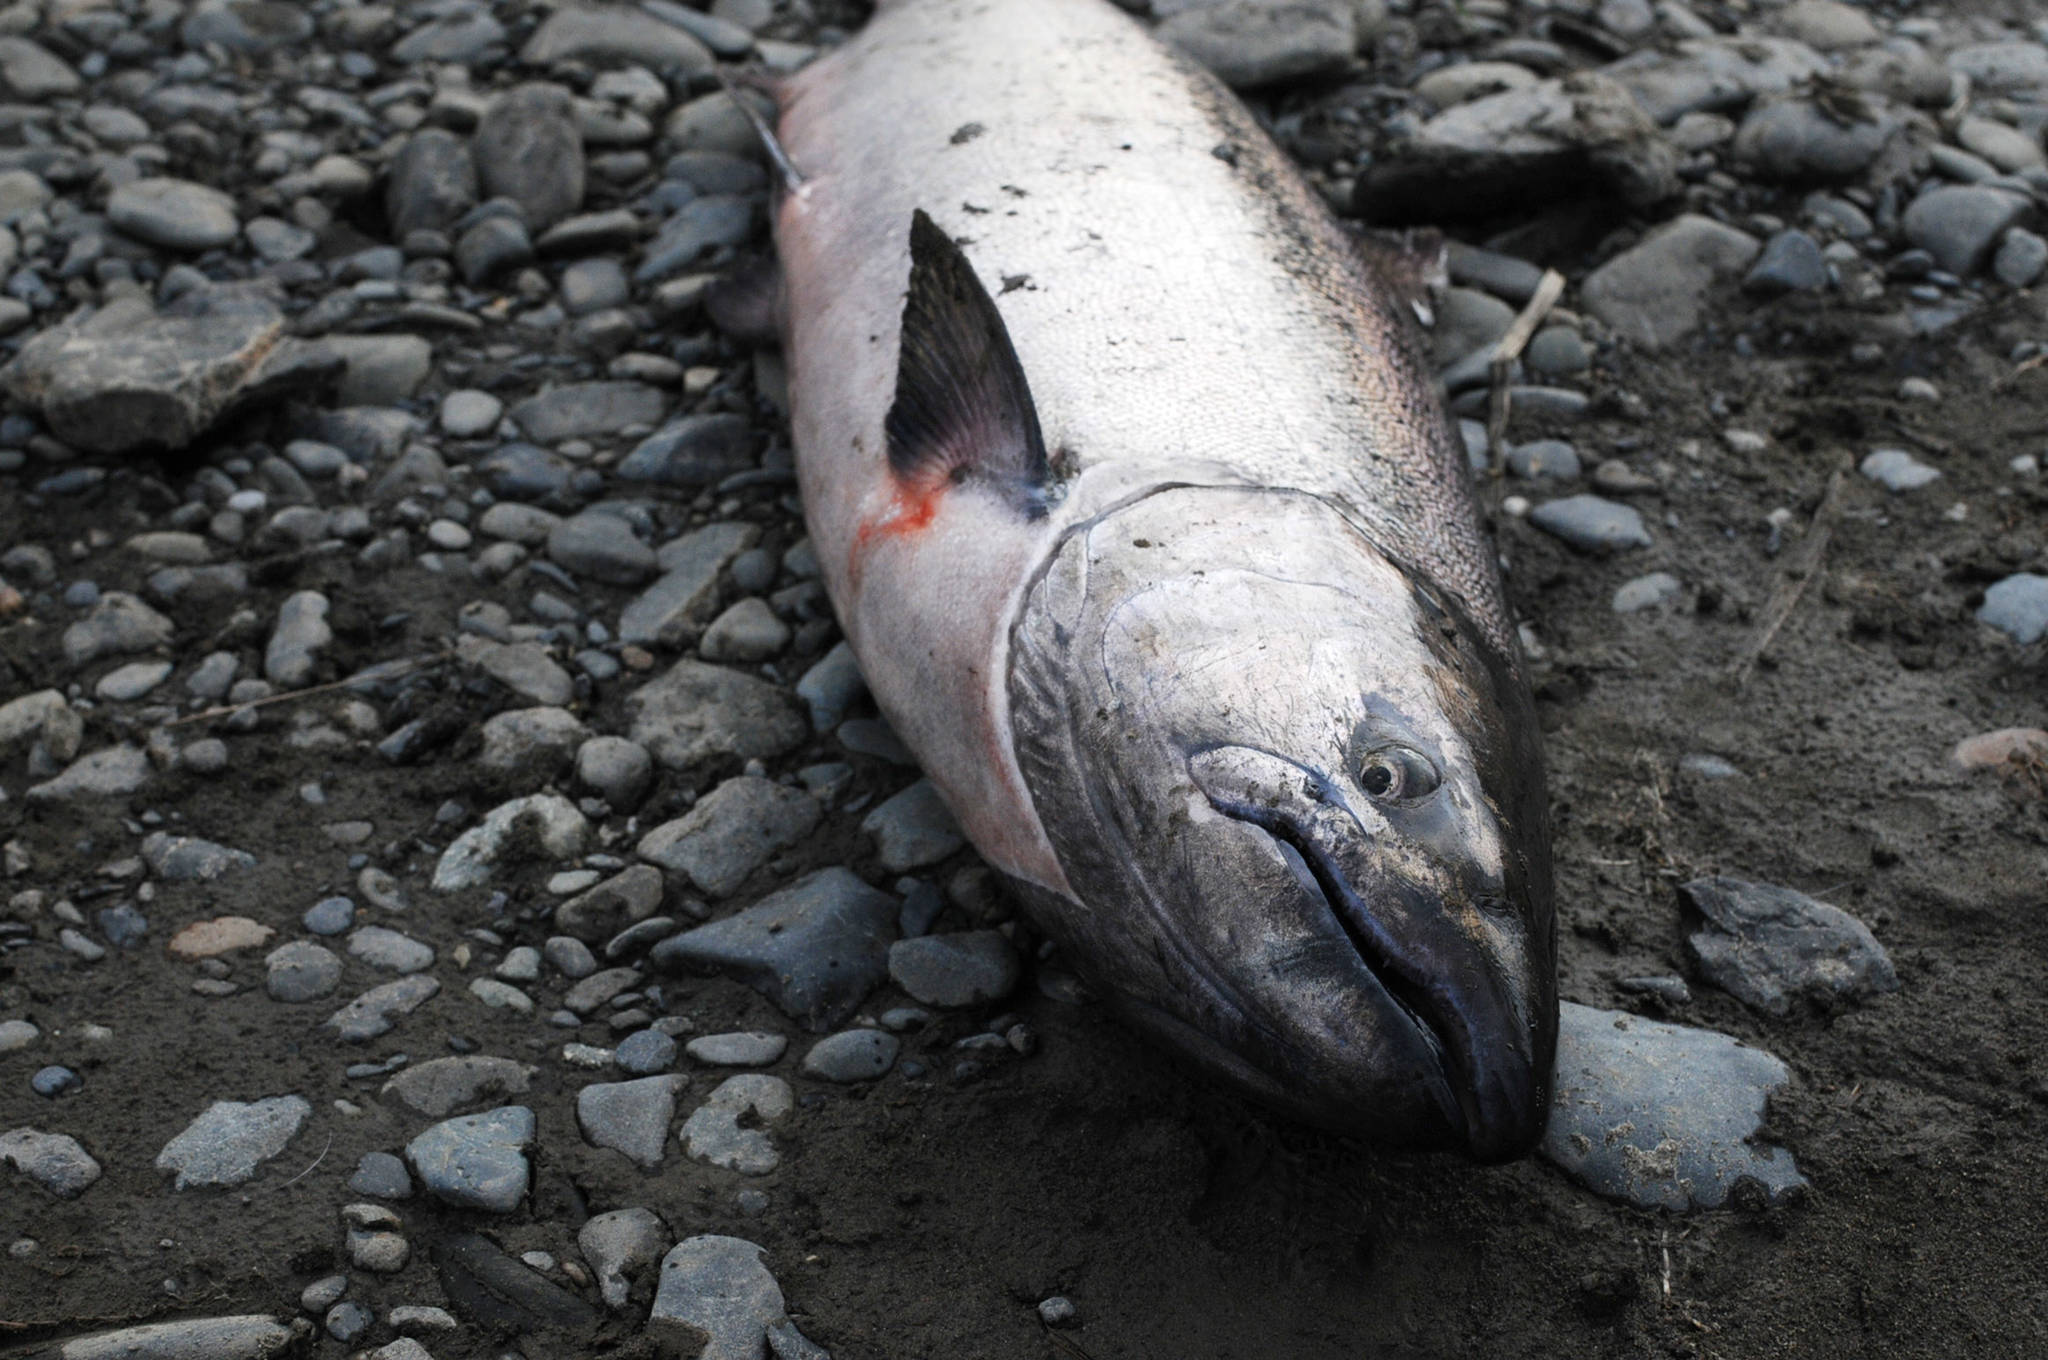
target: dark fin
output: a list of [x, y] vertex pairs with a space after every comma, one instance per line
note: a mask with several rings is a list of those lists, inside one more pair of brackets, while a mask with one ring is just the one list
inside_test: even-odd
[[899, 479], [915, 484], [978, 481], [990, 483], [1020, 513], [1033, 520], [1043, 515], [1048, 459], [1028, 384], [998, 310], [959, 247], [921, 210], [915, 211], [911, 228], [911, 271], [903, 316], [895, 398], [885, 422], [890, 464]]
[[771, 256], [755, 256], [738, 261], [706, 289], [703, 300], [706, 314], [719, 331], [738, 342], [754, 345], [778, 345], [784, 304], [782, 275], [777, 260]]
[[1369, 265], [1424, 326], [1433, 324], [1433, 298], [1448, 286], [1448, 247], [1442, 233], [1433, 228], [1414, 228], [1403, 231], [1368, 229], [1355, 237], [1360, 253]]
[[765, 154], [777, 176], [783, 193], [795, 192], [803, 183], [804, 178], [794, 165], [767, 120], [753, 103], [742, 96], [741, 86], [765, 91], [774, 99], [774, 87], [765, 83], [763, 78], [744, 74], [739, 82], [718, 67], [716, 74], [722, 88], [740, 110], [761, 143]]

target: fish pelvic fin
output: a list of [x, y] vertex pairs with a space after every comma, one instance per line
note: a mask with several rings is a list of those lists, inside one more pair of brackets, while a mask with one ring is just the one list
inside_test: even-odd
[[921, 209], [914, 212], [910, 231], [911, 267], [903, 314], [895, 396], [885, 422], [888, 459], [897, 480], [907, 488], [942, 491], [947, 485], [977, 483], [993, 489], [1023, 517], [1034, 520], [1044, 515], [1048, 460], [1038, 418], [1024, 372], [997, 307], [959, 246]]
[[715, 73], [722, 88], [745, 118], [759, 141], [784, 193], [795, 193], [806, 182], [760, 109], [742, 94], [743, 88], [761, 91], [780, 102], [774, 82], [764, 73], [743, 71], [736, 77], [722, 68], [716, 68]]
[[708, 288], [704, 296], [704, 308], [711, 321], [725, 335], [744, 344], [763, 346], [778, 343], [785, 315], [786, 298], [781, 267], [773, 256], [750, 256], [736, 262]]

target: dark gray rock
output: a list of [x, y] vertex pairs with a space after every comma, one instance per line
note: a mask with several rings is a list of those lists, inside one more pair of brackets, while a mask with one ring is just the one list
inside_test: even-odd
[[348, 1182], [350, 1193], [391, 1200], [409, 1199], [413, 1192], [411, 1178], [400, 1158], [385, 1152], [367, 1152], [359, 1160], [358, 1166]]
[[634, 1075], [649, 1076], [666, 1072], [673, 1067], [678, 1049], [676, 1038], [657, 1029], [651, 1028], [634, 1032], [619, 1043], [614, 1051], [614, 1061], [621, 1070]]
[[265, 1314], [185, 1319], [147, 1324], [67, 1339], [56, 1353], [63, 1360], [266, 1360], [287, 1355], [311, 1341], [313, 1327], [302, 1318], [284, 1324]]
[[[529, 231], [543, 231], [580, 208], [584, 194], [586, 170], [581, 136], [577, 127], [568, 90], [545, 82], [521, 85], [494, 100], [481, 117], [470, 147], [485, 196], [508, 198], [519, 205]], [[553, 17], [558, 20], [576, 11], [563, 10]]]
[[494, 215], [480, 220], [462, 232], [455, 246], [455, 263], [465, 282], [475, 286], [482, 286], [533, 261], [534, 250], [527, 227], [517, 217]]
[[742, 980], [814, 1032], [830, 1028], [852, 1013], [871, 990], [888, 976], [889, 949], [898, 908], [895, 899], [874, 889], [841, 867], [815, 873], [734, 916], [678, 935], [655, 946], [649, 961], [670, 972], [688, 968], [721, 969]]
[[79, 74], [65, 62], [37, 43], [25, 37], [9, 36], [0, 39], [0, 89], [16, 100], [31, 104], [76, 93], [84, 86]]
[[404, 64], [424, 62], [468, 64], [475, 61], [506, 40], [506, 30], [488, 11], [477, 10], [446, 14], [421, 25], [390, 48], [391, 60]]
[[663, 901], [665, 887], [660, 870], [648, 865], [634, 865], [556, 906], [554, 916], [555, 928], [565, 935], [585, 943], [607, 940], [633, 925], [653, 917]]
[[406, 1157], [415, 1176], [430, 1194], [450, 1205], [502, 1214], [514, 1212], [525, 1198], [530, 1184], [530, 1169], [526, 1155], [535, 1134], [534, 1112], [522, 1106], [506, 1106], [483, 1113], [446, 1120], [427, 1129], [407, 1144]]
[[615, 810], [630, 812], [639, 805], [652, 783], [653, 760], [643, 747], [624, 738], [613, 736], [596, 736], [582, 743], [576, 754], [576, 777], [583, 786], [593, 791]]
[[2020, 220], [2029, 209], [2026, 199], [2005, 190], [1978, 185], [1935, 187], [1917, 196], [1902, 215], [1901, 226], [1908, 241], [1932, 254], [1943, 269], [1967, 278], [1984, 263], [2001, 234]]
[[1181, 8], [1158, 25], [1157, 36], [1185, 51], [1235, 89], [1250, 89], [1342, 71], [1351, 61], [1357, 48], [1356, 7], [1348, 0], [1221, 0], [1213, 4]]
[[213, 45], [232, 52], [257, 55], [302, 43], [313, 34], [313, 19], [300, 5], [261, 0], [206, 0], [186, 18], [181, 28], [181, 36], [187, 47], [198, 48]]
[[862, 821], [862, 830], [874, 839], [883, 867], [894, 874], [935, 864], [956, 852], [965, 844], [965, 836], [934, 784], [927, 778], [909, 786], [874, 808]]
[[1565, 1002], [1562, 1006], [1552, 1114], [1539, 1153], [1595, 1193], [1643, 1207], [1679, 1211], [1721, 1208], [1742, 1182], [1754, 1182], [1768, 1203], [1780, 1200], [1806, 1187], [1789, 1153], [1756, 1141], [1769, 1093], [1790, 1078], [1784, 1064], [1727, 1036]]
[[1995, 254], [1992, 267], [1994, 275], [2009, 286], [2017, 288], [2031, 287], [2048, 269], [2048, 240], [2022, 227], [2014, 227], [2007, 231]]
[[476, 1326], [522, 1334], [563, 1334], [549, 1344], [558, 1345], [563, 1354], [578, 1352], [573, 1340], [583, 1338], [599, 1319], [594, 1309], [577, 1296], [511, 1256], [484, 1237], [472, 1234], [454, 1234], [437, 1239], [432, 1250], [433, 1261], [450, 1306]]
[[1819, 245], [1812, 237], [1795, 228], [1775, 233], [1767, 240], [1760, 255], [1743, 280], [1743, 290], [1754, 295], [1772, 297], [1792, 292], [1813, 291], [1825, 287], [1828, 282], [1828, 270]]
[[626, 480], [692, 488], [715, 484], [732, 473], [753, 468], [755, 461], [753, 424], [744, 417], [728, 413], [700, 413], [680, 416], [640, 443], [616, 468], [617, 475]]
[[1011, 942], [996, 930], [921, 936], [897, 941], [889, 950], [888, 968], [891, 981], [923, 1004], [945, 1007], [963, 1007], [1004, 999], [1014, 990], [1021, 975], [1021, 963]]
[[254, 867], [257, 861], [254, 855], [196, 837], [178, 836], [159, 831], [144, 838], [141, 851], [144, 861], [158, 878], [168, 882], [212, 882], [233, 871]]
[[624, 642], [683, 648], [697, 641], [703, 627], [715, 616], [720, 597], [720, 577], [730, 562], [759, 538], [758, 526], [730, 522], [708, 525], [660, 547], [656, 558], [664, 574], [620, 614], [619, 635]]
[[339, 985], [343, 970], [341, 960], [331, 951], [310, 941], [293, 941], [278, 948], [265, 957], [265, 990], [272, 999], [287, 1004], [303, 1003], [331, 995]]
[[366, 991], [329, 1017], [322, 1027], [341, 1042], [363, 1043], [390, 1031], [400, 1018], [410, 1013], [441, 990], [439, 981], [428, 974], [412, 974]]
[[558, 285], [558, 294], [562, 307], [570, 317], [579, 317], [624, 305], [630, 297], [630, 285], [622, 265], [614, 259], [600, 256], [576, 261], [565, 268]]
[[1776, 1015], [1787, 1015], [1797, 999], [1821, 1003], [1858, 1000], [1897, 989], [1898, 982], [1888, 955], [1863, 924], [1843, 911], [1790, 889], [1713, 876], [1686, 883], [1679, 891], [1699, 922], [1687, 937], [1687, 947], [1704, 978], [1741, 1000]]
[[1872, 117], [1844, 121], [1807, 98], [1782, 98], [1757, 104], [1743, 120], [1732, 146], [1733, 155], [1761, 178], [1796, 183], [1843, 183], [1860, 178], [1905, 126], [1905, 120], [1897, 111], [1879, 106]]
[[686, 769], [718, 756], [768, 760], [785, 754], [802, 745], [809, 737], [808, 727], [783, 690], [751, 675], [684, 658], [662, 676], [634, 691], [627, 699], [631, 738], [647, 749], [664, 768]]

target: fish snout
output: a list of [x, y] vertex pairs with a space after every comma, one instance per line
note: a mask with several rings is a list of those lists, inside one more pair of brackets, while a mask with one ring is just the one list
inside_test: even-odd
[[1328, 777], [1284, 757], [1247, 747], [1220, 747], [1198, 753], [1189, 762], [1193, 780], [1217, 813], [1262, 830], [1305, 889], [1320, 900], [1378, 989], [1377, 1009], [1388, 1023], [1409, 1029], [1434, 1069], [1412, 1077], [1435, 1091], [1446, 1121], [1477, 1161], [1500, 1161], [1524, 1154], [1540, 1138], [1548, 1113], [1555, 1026], [1547, 951], [1531, 938], [1519, 885], [1484, 864], [1462, 861], [1437, 824], [1410, 835], [1401, 808], [1376, 805]]

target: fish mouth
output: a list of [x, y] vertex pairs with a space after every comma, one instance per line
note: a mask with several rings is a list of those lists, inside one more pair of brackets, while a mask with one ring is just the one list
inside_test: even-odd
[[1456, 1048], [1425, 984], [1402, 967], [1383, 942], [1374, 937], [1372, 918], [1333, 859], [1288, 819], [1268, 809], [1232, 806], [1211, 796], [1210, 803], [1221, 815], [1262, 832], [1302, 887], [1320, 898], [1329, 916], [1344, 934], [1359, 960], [1423, 1048], [1434, 1068], [1430, 1085], [1452, 1131], [1470, 1141], [1475, 1112], [1468, 1082], [1459, 1080]]

